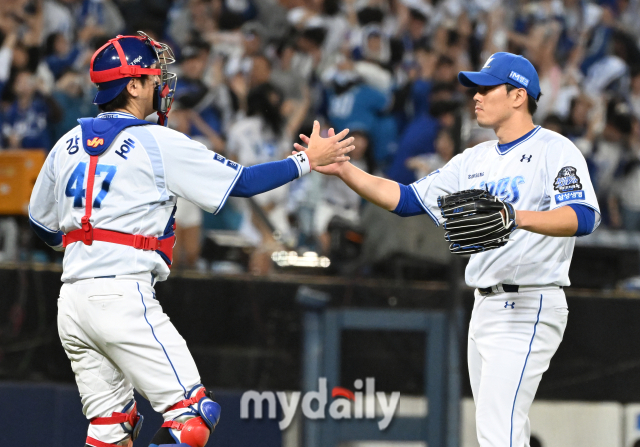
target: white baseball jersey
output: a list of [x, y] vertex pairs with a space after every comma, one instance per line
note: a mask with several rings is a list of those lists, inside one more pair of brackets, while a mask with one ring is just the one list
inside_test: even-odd
[[[223, 205], [243, 169], [240, 165], [206, 149], [203, 145], [172, 129], [155, 125], [143, 125], [135, 127], [128, 127], [118, 134], [106, 151], [99, 157], [93, 191], [94, 203], [91, 217], [92, 227], [125, 233], [159, 237], [164, 234], [178, 196], [184, 198], [207, 211], [216, 213]], [[38, 225], [50, 232], [60, 231], [67, 233], [81, 227], [81, 219], [85, 213], [85, 195], [90, 157], [83, 149], [81, 126], [77, 126], [62, 137], [51, 150], [34, 187], [30, 202], [30, 217]], [[78, 241], [65, 248], [62, 282], [111, 275], [119, 275], [152, 272], [160, 282], [169, 276], [169, 268], [158, 253], [108, 242], [94, 241], [90, 246]], [[97, 116], [122, 119], [134, 119], [133, 115], [125, 113], [110, 113]]]
[[[454, 157], [446, 166], [415, 182], [411, 186], [427, 212], [438, 226], [442, 219], [437, 203], [437, 197], [458, 191], [470, 189], [486, 189], [500, 199], [512, 204], [516, 210], [547, 211], [571, 204], [582, 204], [596, 211], [595, 228], [600, 224], [600, 212], [585, 160], [581, 153], [571, 141], [559, 134], [538, 126], [522, 137], [508, 144], [500, 145], [495, 140], [479, 144]], [[566, 286], [570, 285], [568, 273], [575, 242], [574, 237], [551, 237], [517, 229], [510, 235], [510, 242], [502, 248], [472, 255], [466, 270], [466, 282], [470, 287], [484, 288], [504, 283], [530, 286], [535, 285], [551, 285]]]

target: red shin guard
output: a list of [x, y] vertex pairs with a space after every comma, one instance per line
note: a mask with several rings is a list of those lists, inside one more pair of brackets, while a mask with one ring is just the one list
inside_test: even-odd
[[184, 423], [173, 421], [167, 421], [162, 426], [173, 430], [179, 432], [178, 436], [181, 443], [187, 444], [191, 447], [204, 447], [206, 444], [210, 435], [210, 431], [208, 427], [200, 416], [188, 420]]

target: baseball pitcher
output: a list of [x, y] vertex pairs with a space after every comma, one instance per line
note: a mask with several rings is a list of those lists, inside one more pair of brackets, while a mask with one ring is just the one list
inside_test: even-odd
[[[447, 165], [408, 186], [370, 175], [347, 163], [315, 168], [320, 172], [338, 176], [364, 199], [401, 216], [427, 214], [436, 225], [443, 224], [451, 253], [472, 255], [466, 270], [466, 283], [475, 289], [475, 302], [468, 333], [468, 367], [476, 409], [477, 436], [481, 447], [529, 447], [530, 435], [528, 413], [540, 381], [560, 343], [567, 323], [568, 310], [563, 287], [570, 285], [568, 274], [576, 237], [590, 234], [600, 223], [600, 212], [584, 157], [572, 142], [561, 135], [534, 125], [532, 118], [541, 94], [537, 72], [528, 59], [508, 53], [496, 53], [489, 58], [480, 72], [460, 72], [458, 78], [463, 86], [476, 88], [475, 111], [479, 126], [493, 129], [499, 139], [479, 144], [454, 157]], [[298, 152], [305, 148], [296, 144]]]

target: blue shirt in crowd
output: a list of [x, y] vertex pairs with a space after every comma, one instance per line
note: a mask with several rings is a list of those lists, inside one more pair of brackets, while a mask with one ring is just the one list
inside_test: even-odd
[[47, 128], [47, 120], [49, 109], [44, 99], [39, 96], [35, 96], [29, 106], [25, 109], [20, 108], [16, 100], [5, 113], [3, 125], [3, 132], [6, 138], [10, 135], [15, 134], [22, 136], [21, 148], [43, 148], [47, 150], [51, 149], [51, 144], [49, 132]]
[[375, 156], [378, 161], [386, 159], [394, 149], [397, 133], [395, 122], [392, 117], [380, 115], [389, 107], [389, 97], [380, 91], [364, 84], [359, 84], [339, 95], [332, 91], [328, 91], [328, 117], [332, 125], [338, 132], [346, 128], [368, 132], [371, 139]]
[[435, 142], [440, 126], [438, 120], [426, 114], [422, 114], [414, 119], [406, 128], [400, 139], [397, 151], [394, 158], [393, 163], [387, 172], [389, 178], [401, 184], [409, 184], [417, 180], [413, 171], [406, 167], [406, 163], [407, 159], [417, 155], [435, 152]]

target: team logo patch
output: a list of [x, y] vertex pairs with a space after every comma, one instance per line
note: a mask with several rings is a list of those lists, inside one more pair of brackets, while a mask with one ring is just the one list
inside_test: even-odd
[[511, 71], [508, 77], [512, 79], [525, 87], [527, 87], [529, 83], [529, 79], [514, 71]]
[[560, 203], [568, 201], [577, 200], [585, 200], [585, 192], [581, 190], [577, 191], [569, 192], [558, 194], [556, 194], [555, 197], [556, 203]]
[[90, 139], [87, 140], [87, 146], [94, 148], [96, 148], [100, 145], [102, 145], [104, 144], [104, 140], [102, 138], [94, 137], [92, 140]]
[[226, 165], [235, 170], [238, 170], [239, 166], [239, 164], [228, 159]]
[[576, 168], [570, 166], [566, 166], [561, 169], [555, 179], [554, 184], [554, 189], [562, 193], [573, 191], [582, 190], [582, 186], [580, 182], [580, 178], [578, 177]]
[[226, 158], [221, 155], [216, 153], [214, 156], [214, 160], [215, 160], [223, 164], [225, 164]]

